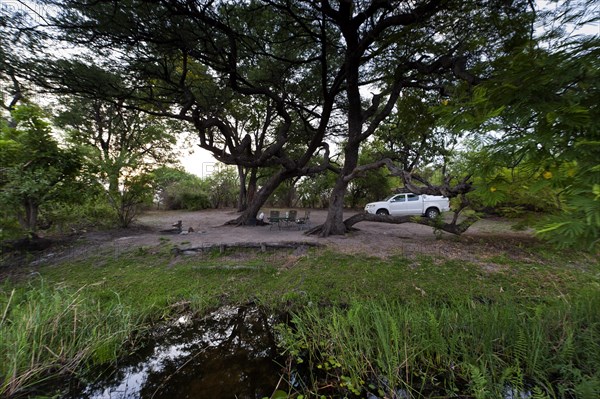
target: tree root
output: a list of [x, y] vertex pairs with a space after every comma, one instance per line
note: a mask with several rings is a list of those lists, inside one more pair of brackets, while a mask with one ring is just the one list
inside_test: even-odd
[[[316, 226], [303, 233], [306, 235], [317, 235], [321, 237], [325, 237], [330, 235], [324, 235], [323, 230], [324, 224], [323, 224]], [[351, 226], [346, 226], [345, 228], [345, 232], [347, 233], [350, 232], [356, 231], [360, 230]]]
[[323, 225], [319, 225], [314, 227], [313, 227], [304, 232], [304, 235], [320, 235], [321, 231], [322, 233]]
[[244, 220], [244, 218], [240, 217], [228, 221], [223, 224], [225, 226], [232, 226], [232, 225], [236, 227], [245, 226], [265, 226], [270, 224], [262, 220], [256, 219], [252, 221]]

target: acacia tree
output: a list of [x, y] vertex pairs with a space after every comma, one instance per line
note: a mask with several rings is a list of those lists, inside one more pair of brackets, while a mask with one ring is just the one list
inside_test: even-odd
[[[252, 98], [244, 101], [233, 100], [219, 110], [219, 117], [213, 116], [213, 122], [207, 122], [208, 127], [202, 127], [203, 134], [209, 137], [215, 143], [225, 149], [230, 153], [239, 153], [243, 151], [245, 157], [251, 157], [255, 154], [263, 152], [272, 142], [275, 135], [277, 116], [274, 104], [271, 100], [263, 101], [259, 98]], [[259, 167], [254, 165], [246, 165], [242, 163], [236, 164], [239, 185], [237, 205], [238, 211], [243, 212], [248, 208], [248, 204], [253, 202], [258, 189], [259, 179], [266, 172], [270, 175], [276, 174], [273, 168], [263, 167], [263, 173], [259, 173]], [[213, 148], [212, 152], [217, 158], [224, 152]], [[205, 148], [201, 143], [201, 147]]]
[[210, 207], [209, 198], [208, 194], [211, 189], [203, 184], [202, 179], [179, 168], [162, 166], [152, 171], [152, 178], [154, 193], [154, 199], [158, 209], [162, 208], [175, 210], [179, 209], [196, 210], [204, 209]]
[[15, 110], [16, 106], [24, 99], [22, 84], [17, 78], [12, 67], [6, 58], [6, 54], [3, 54], [0, 47], [0, 84], [2, 88], [0, 91], [0, 106], [7, 115], [7, 117], [2, 119], [3, 123], [14, 128], [16, 123], [11, 117], [10, 113]]
[[81, 97], [64, 97], [62, 101], [62, 108], [55, 120], [56, 124], [65, 129], [70, 142], [85, 149], [87, 161], [106, 189], [107, 197], [111, 205], [115, 209], [120, 225], [126, 228], [136, 216], [136, 208], [145, 198], [149, 189], [149, 183], [140, 177], [159, 164], [168, 163], [172, 148], [175, 143], [175, 136], [164, 121], [128, 106], [124, 101], [112, 102]]
[[[349, 205], [355, 207], [358, 199], [365, 201], [374, 201], [389, 196], [393, 191], [408, 190], [401, 186], [403, 173], [416, 174], [428, 182], [440, 184], [442, 176], [447, 176], [446, 167], [456, 138], [440, 126], [437, 114], [437, 109], [444, 106], [445, 101], [440, 102], [439, 95], [424, 96], [420, 93], [413, 90], [404, 90], [388, 118], [381, 124], [368, 143], [362, 146], [359, 161], [359, 165], [391, 165], [391, 169], [366, 169], [349, 182]], [[388, 217], [381, 220], [387, 221]]]
[[417, 90], [406, 89], [398, 100], [392, 112], [388, 117], [379, 127], [372, 137], [372, 142], [367, 146], [370, 150], [372, 161], [388, 158], [405, 171], [412, 172], [418, 169], [422, 169], [423, 165], [444, 164], [444, 159], [449, 156], [456, 141], [457, 137], [442, 126], [439, 120], [439, 110], [444, 108], [448, 100], [440, 98], [439, 93], [423, 93]]
[[[552, 187], [558, 194], [558, 204], [562, 209], [560, 214], [541, 219], [537, 233], [560, 246], [578, 246], [597, 247], [600, 240], [600, 222], [598, 156], [597, 101], [591, 100], [597, 97], [598, 67], [598, 37], [575, 36], [565, 38], [565, 33], [597, 20], [597, 16], [588, 12], [591, 2], [564, 3], [557, 10], [558, 19], [551, 15], [550, 25], [558, 27], [542, 37], [534, 39], [533, 35], [525, 35], [522, 29], [497, 51], [486, 57], [491, 61], [476, 89], [455, 90], [447, 111], [453, 112], [452, 128], [457, 131], [478, 132], [482, 140], [482, 149], [474, 162], [467, 166], [467, 176], [475, 176], [480, 184], [476, 191], [479, 197], [491, 205], [506, 196], [515, 187], [501, 182], [506, 180], [502, 175], [508, 171], [515, 177], [516, 171], [527, 172], [530, 178], [526, 188], [533, 195], [539, 195]], [[463, 195], [465, 191], [473, 189], [472, 182], [464, 180], [450, 191], [447, 183], [437, 187], [399, 168], [397, 172], [413, 192]], [[345, 222], [347, 226], [367, 218], [353, 217]], [[395, 166], [388, 161], [381, 161], [378, 165], [388, 164], [393, 171]], [[459, 226], [443, 226], [451, 232]], [[547, 203], [547, 199], [540, 199], [538, 203]]]
[[[152, 114], [185, 121], [195, 127], [202, 148], [209, 150], [221, 162], [244, 168], [273, 167], [276, 171], [259, 189], [236, 222], [242, 224], [255, 217], [261, 206], [282, 181], [291, 177], [318, 172], [326, 167], [328, 150], [323, 141], [333, 103], [333, 96], [322, 106], [323, 93], [313, 87], [320, 54], [325, 51], [322, 45], [315, 47], [311, 37], [298, 33], [297, 21], [287, 14], [274, 13], [272, 8], [261, 2], [242, 4], [165, 1], [91, 2], [49, 2], [61, 10], [51, 22], [61, 30], [54, 37], [75, 46], [84, 46], [94, 53], [93, 57], [77, 57], [45, 63], [46, 67], [38, 70], [37, 82], [52, 90], [92, 94], [109, 102], [117, 98], [135, 99], [137, 103], [152, 104], [144, 110]], [[268, 136], [253, 142], [251, 135], [234, 128], [227, 110], [235, 103], [250, 107], [257, 103], [268, 104], [274, 115], [266, 120]], [[98, 80], [89, 78], [109, 69], [120, 74], [120, 84], [97, 84]], [[308, 165], [313, 155], [321, 150], [323, 155], [323, 165]]]
[[[529, 3], [523, 1], [503, 2], [487, 2], [483, 8], [472, 2], [419, 1], [410, 3], [385, 1], [357, 3], [343, 1], [336, 5], [323, 1], [312, 5], [321, 11], [329, 24], [338, 30], [343, 40], [339, 44], [344, 59], [339, 68], [344, 78], [344, 94], [347, 105], [345, 112], [347, 127], [344, 148], [344, 162], [333, 190], [327, 219], [324, 225], [312, 230], [324, 236], [331, 234], [344, 234], [348, 226], [343, 222], [342, 215], [345, 194], [348, 184], [363, 171], [390, 162], [382, 160], [371, 165], [358, 165], [360, 146], [374, 134], [380, 125], [390, 114], [402, 91], [407, 88], [436, 91], [445, 96], [452, 81], [464, 81], [470, 86], [478, 84], [481, 79], [478, 74], [486, 71], [474, 62], [483, 56], [492, 57], [504, 47], [522, 41], [531, 20], [526, 11]], [[369, 102], [360, 94], [363, 87], [376, 88]], [[412, 183], [409, 172], [400, 170], [408, 185]], [[441, 192], [443, 188], [428, 186], [427, 191]], [[412, 185], [411, 189], [423, 192], [419, 187]]]
[[[38, 48], [39, 42], [30, 30], [23, 30], [22, 27], [32, 22], [28, 15], [22, 11], [14, 10], [9, 7], [0, 7], [0, 30], [2, 34], [0, 38], [0, 119], [1, 123], [11, 128], [15, 128], [17, 123], [12, 116], [12, 112], [21, 104], [32, 102], [33, 92], [26, 82], [25, 75], [28, 69], [28, 64], [25, 55], [33, 52]], [[14, 44], [20, 43], [21, 47]]]

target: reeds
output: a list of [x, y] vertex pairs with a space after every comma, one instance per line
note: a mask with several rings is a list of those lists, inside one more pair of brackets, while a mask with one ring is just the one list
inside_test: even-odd
[[80, 373], [87, 365], [99, 364], [116, 359], [118, 351], [138, 324], [136, 318], [121, 304], [117, 295], [105, 295], [103, 302], [85, 296], [86, 286], [74, 292], [64, 288], [54, 288], [46, 286], [42, 282], [28, 287], [0, 292], [0, 374], [0, 397], [25, 393], [29, 388], [62, 375]]
[[522, 394], [537, 398], [600, 398], [600, 291], [582, 293], [568, 302], [563, 300], [529, 307], [513, 303], [499, 304], [482, 304], [474, 301], [444, 304], [414, 303], [409, 305], [385, 302], [358, 302], [344, 310], [308, 307], [293, 318], [293, 328], [285, 328], [280, 336], [283, 348], [297, 358], [308, 361], [307, 370], [313, 370], [307, 389], [317, 395], [335, 385], [341, 394], [371, 392], [380, 397], [453, 397], [457, 395], [478, 398], [494, 398], [517, 397]]

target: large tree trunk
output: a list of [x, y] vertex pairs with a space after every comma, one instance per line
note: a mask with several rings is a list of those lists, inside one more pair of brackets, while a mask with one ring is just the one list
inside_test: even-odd
[[290, 180], [286, 182], [285, 183], [285, 193], [283, 199], [283, 203], [286, 207], [291, 208], [295, 207], [294, 206], [294, 201], [296, 194], [294, 180]]
[[243, 212], [247, 207], [247, 198], [246, 181], [247, 171], [243, 166], [237, 165], [239, 180], [239, 191], [237, 207], [238, 212]]
[[24, 229], [32, 233], [35, 233], [37, 229], [37, 220], [39, 212], [39, 205], [34, 201], [29, 198], [23, 201], [24, 214], [18, 214], [17, 217], [20, 225]]
[[268, 180], [253, 197], [252, 201], [248, 202], [247, 207], [238, 218], [237, 218], [226, 223], [228, 224], [241, 225], [252, 225], [257, 223], [256, 218], [258, 213], [264, 204], [281, 183], [295, 174], [295, 171], [282, 170], [271, 176]]
[[345, 178], [351, 175], [358, 164], [359, 154], [363, 124], [363, 116], [360, 92], [359, 68], [361, 64], [360, 55], [358, 49], [358, 37], [350, 26], [341, 26], [347, 45], [345, 57], [346, 91], [348, 102], [347, 116], [348, 120], [348, 141], [344, 148], [344, 165], [338, 177], [330, 200], [327, 218], [323, 226], [310, 230], [307, 234], [318, 233], [322, 237], [345, 234], [347, 230], [343, 220], [344, 199], [349, 181]]
[[343, 176], [340, 176], [337, 181], [330, 198], [327, 218], [324, 224], [316, 227], [308, 231], [307, 234], [318, 234], [322, 237], [326, 237], [332, 235], [342, 235], [346, 233], [347, 229], [343, 222], [343, 216], [344, 198], [347, 186], [347, 183], [343, 181]]
[[358, 164], [359, 143], [351, 143], [346, 144], [345, 153], [345, 161], [342, 171], [338, 177], [330, 198], [327, 218], [324, 224], [316, 227], [308, 231], [307, 234], [318, 234], [322, 237], [326, 237], [332, 235], [343, 235], [347, 232], [347, 228], [343, 221], [344, 199], [349, 182], [345, 177], [351, 174]]
[[257, 168], [249, 168], [247, 169], [241, 166], [238, 166], [238, 173], [240, 180], [240, 191], [238, 199], [238, 207], [237, 205], [238, 212], [242, 212], [246, 210], [248, 206], [248, 204], [252, 202], [257, 190]]
[[257, 191], [258, 181], [258, 169], [256, 168], [251, 168], [247, 186], [247, 195], [246, 202], [247, 204], [253, 201]]

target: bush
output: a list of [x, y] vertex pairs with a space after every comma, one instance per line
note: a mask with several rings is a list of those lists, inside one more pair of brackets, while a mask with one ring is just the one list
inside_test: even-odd
[[498, 171], [494, 177], [486, 180], [478, 179], [475, 183], [476, 190], [468, 194], [473, 209], [506, 217], [519, 218], [529, 213], [555, 213], [559, 208], [557, 196], [557, 191], [550, 186], [541, 176], [537, 175], [532, 176], [528, 169], [521, 170], [504, 168]]
[[24, 231], [19, 224], [17, 219], [6, 212], [3, 212], [2, 217], [0, 220], [0, 242], [6, 240], [19, 238], [23, 235]]
[[209, 195], [203, 187], [201, 181], [195, 181], [186, 180], [172, 183], [166, 188], [162, 194], [162, 201], [166, 209], [177, 210], [181, 209], [188, 210], [198, 210], [210, 208], [211, 206]]
[[61, 233], [84, 228], [106, 228], [113, 227], [117, 222], [117, 216], [115, 211], [106, 200], [103, 195], [86, 199], [82, 204], [60, 203], [53, 204], [52, 208], [43, 211], [42, 215], [44, 219], [51, 221], [53, 230]]

